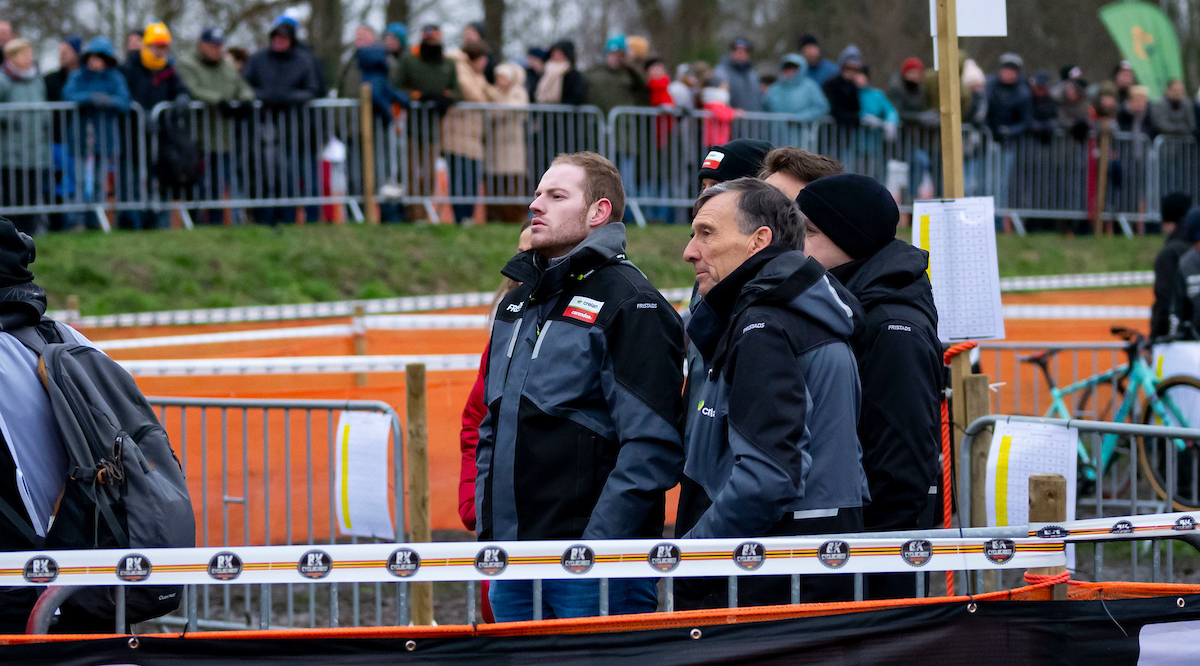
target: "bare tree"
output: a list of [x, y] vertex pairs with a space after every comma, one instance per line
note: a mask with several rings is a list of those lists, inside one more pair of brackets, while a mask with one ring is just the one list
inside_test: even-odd
[[505, 44], [505, 17], [508, 3], [504, 0], [482, 0], [484, 21], [490, 49], [498, 53], [502, 52]]

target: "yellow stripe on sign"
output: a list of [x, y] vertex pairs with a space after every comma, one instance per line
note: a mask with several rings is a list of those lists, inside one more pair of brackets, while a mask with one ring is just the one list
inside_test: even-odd
[[[923, 215], [919, 217], [921, 226], [918, 243], [919, 248], [928, 252], [930, 245], [929, 215]], [[931, 262], [928, 262], [926, 271], [927, 276], [931, 278]]]
[[1012, 436], [1006, 436], [1002, 438], [998, 456], [996, 487], [996, 510], [997, 526], [1008, 526], [1007, 505], [1007, 489], [1009, 458], [1012, 440]]
[[1161, 352], [1157, 360], [1156, 369], [1156, 375], [1159, 380], [1163, 379], [1163, 372], [1164, 356]]
[[348, 454], [349, 444], [350, 424], [344, 425], [341, 450], [342, 456], [342, 474], [341, 485], [342, 507], [344, 521], [347, 529], [352, 529], [348, 499], [348, 468], [349, 458]]

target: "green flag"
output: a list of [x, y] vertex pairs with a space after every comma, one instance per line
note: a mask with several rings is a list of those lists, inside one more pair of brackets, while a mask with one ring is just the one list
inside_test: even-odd
[[1182, 67], [1180, 50], [1174, 26], [1158, 7], [1144, 2], [1128, 1], [1111, 4], [1100, 9], [1100, 16], [1119, 48], [1124, 58], [1130, 62], [1140, 84], [1148, 86], [1152, 99], [1158, 98], [1165, 90], [1167, 81], [1173, 78], [1182, 78]]

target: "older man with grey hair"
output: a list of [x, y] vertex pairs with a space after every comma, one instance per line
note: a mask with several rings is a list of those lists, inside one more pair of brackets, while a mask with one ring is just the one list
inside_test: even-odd
[[[692, 238], [683, 255], [694, 266], [702, 299], [687, 330], [703, 357], [708, 376], [701, 387], [697, 418], [686, 446], [685, 475], [704, 488], [706, 506], [681, 506], [676, 533], [688, 538], [738, 538], [850, 532], [862, 530], [862, 507], [869, 499], [856, 427], [861, 399], [857, 367], [849, 340], [863, 317], [857, 301], [815, 260], [804, 255], [805, 224], [797, 205], [774, 187], [756, 179], [742, 178], [709, 188], [696, 202]], [[756, 577], [740, 581], [738, 606], [789, 603], [791, 595], [788, 578]], [[687, 607], [722, 607], [729, 603], [724, 580], [688, 580], [679, 602]], [[805, 601], [843, 600], [852, 596], [846, 576], [807, 576], [801, 595]], [[751, 549], [763, 556], [761, 544], [748, 543]]]

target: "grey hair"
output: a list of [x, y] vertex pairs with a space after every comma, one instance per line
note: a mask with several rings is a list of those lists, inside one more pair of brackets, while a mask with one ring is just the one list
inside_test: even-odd
[[772, 231], [771, 245], [778, 245], [803, 252], [806, 233], [806, 221], [795, 201], [788, 199], [778, 188], [752, 177], [743, 177], [714, 185], [703, 192], [696, 201], [694, 208], [696, 214], [713, 199], [723, 194], [730, 193], [737, 195], [735, 220], [741, 233], [745, 235], [753, 234], [759, 227], [766, 227]]

